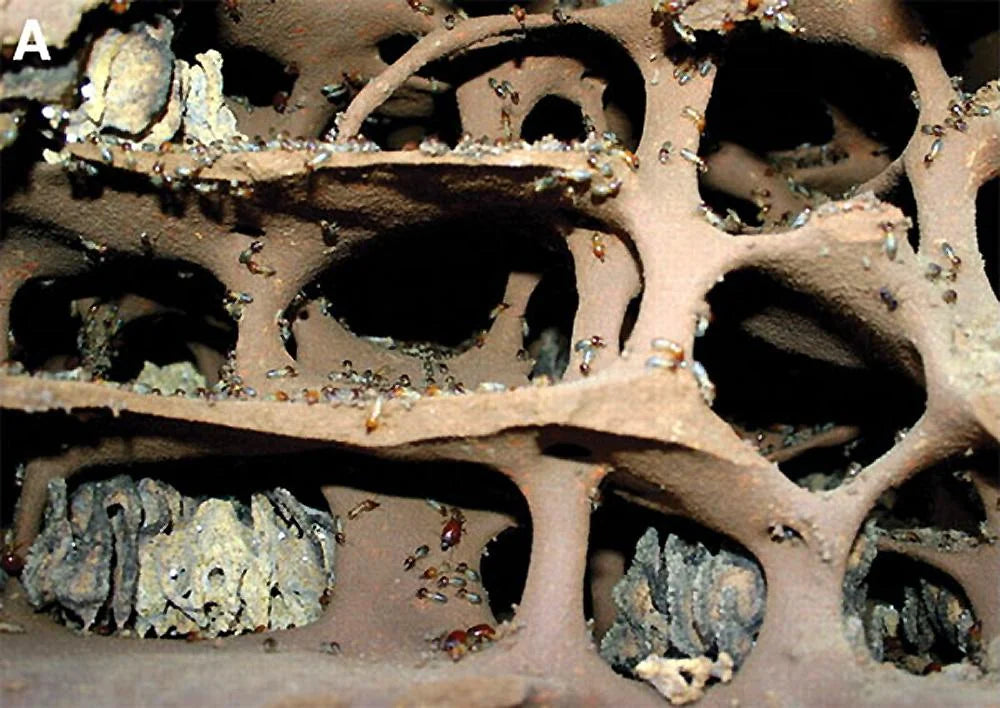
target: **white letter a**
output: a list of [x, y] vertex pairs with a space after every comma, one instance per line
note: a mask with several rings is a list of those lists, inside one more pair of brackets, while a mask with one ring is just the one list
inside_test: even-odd
[[26, 52], [33, 51], [38, 53], [43, 60], [50, 61], [50, 55], [38, 20], [33, 18], [28, 18], [25, 22], [20, 38], [13, 57], [14, 61], [20, 61]]

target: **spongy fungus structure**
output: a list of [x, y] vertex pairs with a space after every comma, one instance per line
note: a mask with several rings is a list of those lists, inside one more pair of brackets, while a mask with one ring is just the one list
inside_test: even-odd
[[1000, 320], [997, 231], [1000, 116], [996, 3], [889, 0], [221, 0], [215, 3], [9, 0], [0, 17], [0, 704], [12, 706], [95, 704], [412, 705], [990, 705], [1000, 693]]

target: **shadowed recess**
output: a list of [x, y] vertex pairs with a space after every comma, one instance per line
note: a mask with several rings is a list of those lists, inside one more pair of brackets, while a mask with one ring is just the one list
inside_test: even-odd
[[[749, 269], [728, 274], [707, 296], [713, 318], [705, 336], [696, 339], [694, 357], [704, 364], [718, 392], [713, 409], [764, 455], [778, 461], [783, 472], [796, 483], [817, 491], [835, 487], [885, 452], [923, 414], [925, 398], [919, 371], [907, 374], [904, 368], [913, 362], [887, 361], [874, 355], [879, 349], [863, 326], [853, 326], [809, 296], [792, 290], [760, 271]], [[919, 361], [916, 351], [909, 355]]]
[[205, 268], [186, 262], [122, 257], [113, 259], [82, 275], [30, 280], [17, 291], [11, 307], [11, 326], [15, 346], [13, 355], [32, 371], [67, 371], [81, 366], [96, 376], [119, 382], [134, 380], [147, 362], [160, 366], [188, 361], [210, 384], [217, 376], [219, 363], [235, 344], [236, 328], [231, 316], [223, 308], [225, 289]]
[[978, 191], [976, 202], [976, 227], [979, 250], [983, 259], [986, 275], [995, 296], [1000, 298], [1000, 178], [995, 177], [982, 185]]
[[[845, 584], [845, 607], [849, 635], [855, 643], [863, 643], [876, 661], [893, 663], [897, 668], [913, 674], [927, 675], [939, 672], [950, 663], [978, 664], [983, 660], [979, 621], [962, 588], [947, 574], [922, 562], [894, 552], [879, 552], [873, 557], [863, 555], [860, 564], [849, 568]], [[858, 543], [875, 543], [870, 539]]]
[[505, 529], [485, 546], [480, 561], [480, 570], [484, 588], [488, 591], [490, 609], [498, 622], [512, 620], [516, 614], [516, 605], [520, 602], [526, 582], [531, 553], [532, 531], [530, 524]]

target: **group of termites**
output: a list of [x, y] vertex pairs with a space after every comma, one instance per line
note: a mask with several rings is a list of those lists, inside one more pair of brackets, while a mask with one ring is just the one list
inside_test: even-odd
[[[415, 593], [416, 599], [445, 605], [449, 600], [448, 592], [452, 592], [451, 597], [479, 606], [484, 600], [484, 591], [475, 588], [482, 585], [480, 573], [465, 561], [454, 563], [447, 558], [435, 564], [424, 566], [419, 576], [422, 583]], [[494, 628], [487, 624], [480, 624], [466, 629], [448, 630], [432, 638], [432, 647], [448, 654], [456, 662], [469, 651], [477, 651], [492, 642], [495, 636]], [[465, 516], [458, 507], [449, 507], [433, 499], [426, 499], [426, 504], [444, 520], [438, 542], [441, 553], [450, 551], [461, 543], [465, 525]], [[421, 569], [417, 566], [430, 556], [431, 549], [429, 544], [421, 544], [404, 559], [402, 565], [404, 573]]]
[[[471, 589], [482, 584], [480, 573], [466, 562], [453, 563], [446, 559], [435, 565], [428, 565], [421, 572], [420, 579], [424, 582], [414, 595], [417, 599], [443, 604], [448, 603], [449, 597], [444, 591], [453, 591], [452, 597], [477, 605], [484, 601], [484, 592]], [[483, 648], [493, 641], [496, 633], [493, 627], [484, 623], [464, 629], [448, 630], [432, 638], [432, 647], [448, 654], [456, 662], [468, 652]], [[457, 507], [449, 507], [432, 499], [425, 499], [426, 503], [444, 519], [438, 542], [441, 552], [450, 551], [461, 543], [465, 525], [464, 513]], [[348, 521], [354, 521], [364, 514], [375, 511], [382, 505], [372, 498], [365, 498], [353, 505], [346, 513]], [[431, 553], [430, 544], [422, 544], [404, 559], [402, 565], [404, 573], [413, 570]], [[345, 525], [341, 516], [334, 515], [335, 540], [339, 545], [346, 545]], [[329, 648], [330, 653], [339, 653], [340, 647], [334, 641]], [[277, 645], [274, 641], [271, 646], [265, 645], [265, 650], [274, 651]]]
[[[941, 124], [922, 124], [920, 130], [923, 135], [933, 136], [932, 143], [923, 158], [924, 164], [929, 167], [942, 151], [947, 128], [963, 134], [968, 131], [968, 124], [966, 119], [971, 118], [986, 117], [992, 114], [992, 109], [987, 105], [979, 100], [976, 94], [969, 93], [962, 90], [962, 77], [951, 77], [951, 82], [958, 95], [948, 103], [948, 114]], [[919, 95], [914, 100], [919, 108]]]

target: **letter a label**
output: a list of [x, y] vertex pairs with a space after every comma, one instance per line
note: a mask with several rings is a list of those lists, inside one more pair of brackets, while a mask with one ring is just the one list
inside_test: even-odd
[[48, 48], [42, 32], [41, 26], [38, 20], [33, 18], [28, 18], [25, 22], [13, 57], [14, 61], [21, 61], [27, 52], [37, 52], [43, 60], [47, 61], [51, 60]]

